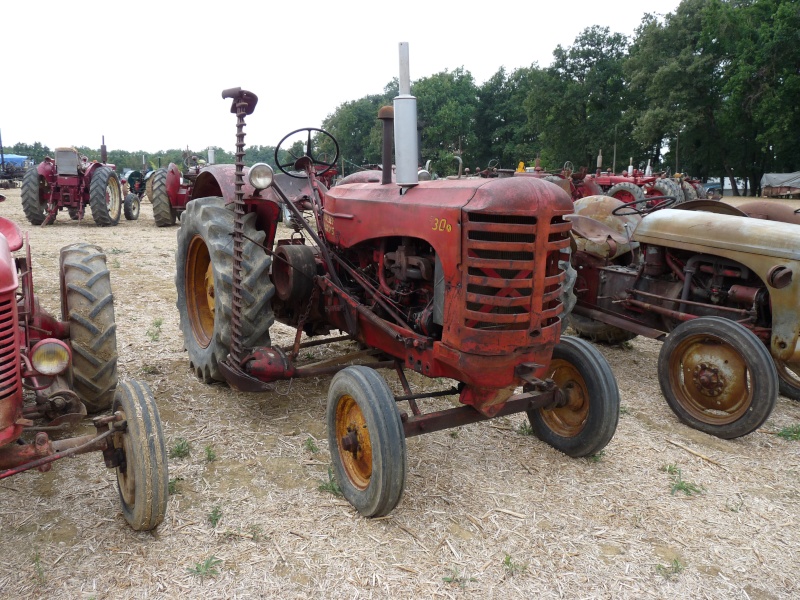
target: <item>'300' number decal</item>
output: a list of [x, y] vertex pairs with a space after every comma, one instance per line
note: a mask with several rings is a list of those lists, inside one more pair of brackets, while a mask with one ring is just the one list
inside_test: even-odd
[[435, 231], [444, 232], [448, 232], [448, 233], [452, 231], [452, 224], [448, 223], [446, 219], [442, 218], [434, 218], [434, 223], [432, 229]]

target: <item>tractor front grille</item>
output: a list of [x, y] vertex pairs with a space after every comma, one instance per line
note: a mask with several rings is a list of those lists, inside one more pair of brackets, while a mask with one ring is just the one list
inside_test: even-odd
[[0, 298], [0, 401], [10, 398], [18, 397], [21, 392], [21, 371], [19, 333], [17, 310], [14, 293]]
[[463, 327], [475, 330], [492, 331], [538, 330], [558, 322], [558, 316], [563, 310], [560, 295], [565, 275], [558, 263], [562, 252], [569, 244], [567, 233], [570, 225], [559, 216], [553, 217], [550, 222], [541, 222], [534, 216], [518, 216], [482, 213], [465, 213], [464, 228], [465, 306]]

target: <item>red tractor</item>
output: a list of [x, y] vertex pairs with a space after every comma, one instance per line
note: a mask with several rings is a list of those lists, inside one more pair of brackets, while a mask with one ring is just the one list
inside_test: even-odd
[[535, 158], [535, 167], [508, 172], [509, 176], [531, 177], [542, 178], [559, 186], [571, 196], [574, 201], [587, 196], [602, 194], [603, 190], [594, 180], [591, 175], [587, 175], [585, 167], [581, 167], [579, 171], [575, 171], [572, 161], [567, 161], [559, 173], [548, 172], [540, 166], [540, 158]]
[[[193, 192], [202, 171], [206, 171], [205, 161], [195, 156], [186, 155], [184, 159], [183, 172], [175, 163], [170, 163], [167, 168], [159, 168], [147, 179], [147, 193], [153, 207], [153, 214], [155, 222], [158, 227], [167, 227], [175, 224], [181, 213], [185, 210], [187, 202], [194, 198]], [[209, 168], [204, 179], [213, 185], [220, 187], [217, 177], [221, 177], [232, 184], [233, 178], [233, 165], [218, 165]], [[203, 195], [219, 194], [221, 192], [201, 187]]]
[[22, 182], [21, 199], [24, 213], [32, 225], [48, 225], [54, 222], [59, 211], [66, 209], [72, 219], [83, 219], [86, 207], [90, 206], [94, 222], [100, 226], [113, 226], [119, 223], [123, 205], [120, 181], [114, 165], [106, 164], [107, 156], [104, 143], [101, 147], [101, 162], [91, 161], [73, 148], [56, 148], [55, 158], [48, 157], [36, 167], [27, 170]]
[[[604, 357], [588, 343], [572, 337], [560, 338], [565, 274], [559, 263], [569, 246], [571, 198], [553, 185], [532, 177], [417, 181], [416, 106], [408, 80], [401, 79], [401, 95], [378, 115], [384, 122], [384, 160], [381, 181], [357, 172], [328, 189], [317, 176], [335, 165], [339, 146], [329, 133], [314, 128], [299, 130], [306, 148], [291, 161], [279, 162], [287, 135], [276, 147], [277, 176], [268, 164], [253, 165], [244, 181], [244, 117], [254, 112], [257, 96], [239, 88], [223, 91], [237, 117], [236, 193], [188, 202], [178, 234], [176, 281], [180, 322], [191, 368], [205, 382], [224, 381], [240, 391], [265, 392], [278, 380], [332, 374], [326, 416], [334, 472], [345, 497], [364, 516], [386, 515], [399, 503], [405, 486], [407, 437], [525, 411], [536, 436], [572, 457], [596, 454], [612, 439], [619, 418], [619, 396], [615, 380]], [[337, 329], [362, 348], [334, 364], [301, 364], [300, 349], [341, 340], [342, 336], [304, 341], [301, 336], [323, 336]], [[409, 370], [430, 378], [455, 380], [445, 391], [413, 391], [405, 375]], [[297, 329], [293, 345], [283, 348], [271, 345], [270, 327], [276, 319]], [[451, 394], [462, 406], [424, 412], [421, 400]], [[295, 230], [289, 238], [276, 239], [283, 205], [292, 212]], [[377, 369], [393, 370], [404, 392], [396, 396]], [[392, 182], [391, 129], [397, 117], [397, 169]], [[334, 159], [321, 160], [323, 148]]]
[[[159, 414], [149, 386], [136, 381], [119, 382], [117, 372], [116, 329], [110, 279], [104, 253], [96, 246], [79, 242], [63, 248], [60, 255], [61, 320], [41, 307], [34, 293], [30, 248], [26, 237], [14, 222], [0, 216], [0, 381], [0, 479], [32, 469], [48, 471], [55, 460], [95, 451], [102, 452], [106, 467], [115, 469], [124, 519], [136, 530], [151, 530], [164, 519], [168, 490], [168, 477], [165, 447]], [[88, 412], [97, 413], [111, 408], [111, 414], [93, 418], [96, 433], [73, 438], [61, 438], [62, 434], [85, 418]]]
[[[223, 195], [223, 189], [233, 193], [235, 166], [230, 164], [214, 165], [206, 165], [204, 161], [196, 156], [186, 156], [182, 172], [175, 163], [170, 163], [168, 167], [158, 169], [149, 176], [146, 183], [148, 194], [152, 204], [155, 223], [159, 227], [173, 226], [186, 208], [187, 203], [196, 198]], [[338, 171], [334, 165], [319, 178], [329, 187]], [[244, 167], [245, 176], [248, 168]]]
[[630, 202], [647, 198], [668, 196], [676, 198], [680, 202], [684, 201], [684, 195], [680, 184], [663, 174], [647, 176], [635, 169], [631, 176], [625, 171], [621, 176], [608, 172], [600, 172], [588, 177], [603, 190], [604, 194], [625, 202]]

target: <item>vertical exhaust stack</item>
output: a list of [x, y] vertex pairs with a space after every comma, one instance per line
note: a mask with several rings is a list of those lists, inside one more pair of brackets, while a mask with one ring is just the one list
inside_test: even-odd
[[410, 94], [409, 46], [407, 42], [399, 43], [400, 58], [399, 94], [394, 100], [394, 126], [396, 169], [396, 183], [402, 187], [411, 187], [419, 184], [418, 175], [417, 110], [416, 98]]
[[207, 154], [208, 152], [208, 164], [215, 164], [215, 148], [213, 147], [208, 147]]
[[104, 136], [102, 136], [100, 155], [101, 157], [101, 161], [104, 165], [108, 162], [108, 158], [107, 151], [104, 139]]
[[382, 121], [383, 125], [382, 148], [382, 186], [391, 183], [392, 175], [392, 160], [393, 138], [394, 110], [392, 106], [384, 106], [379, 110], [378, 119]]

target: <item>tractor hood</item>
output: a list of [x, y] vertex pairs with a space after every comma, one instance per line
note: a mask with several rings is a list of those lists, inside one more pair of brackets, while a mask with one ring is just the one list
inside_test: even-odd
[[536, 178], [462, 178], [451, 180], [423, 181], [401, 193], [401, 188], [395, 185], [377, 185], [373, 183], [338, 184], [325, 194], [324, 213], [325, 232], [330, 241], [349, 247], [369, 239], [394, 236], [408, 236], [411, 232], [417, 237], [430, 241], [435, 248], [450, 244], [460, 239], [461, 211], [499, 213], [511, 216], [535, 216], [549, 223], [552, 216], [568, 214], [573, 210], [570, 197], [554, 184]]
[[789, 260], [800, 260], [800, 225], [713, 213], [664, 209], [646, 216], [637, 227], [633, 236], [634, 240], [641, 243], [696, 250], [711, 249], [717, 250], [716, 254], [722, 254], [726, 251], [760, 255]]

